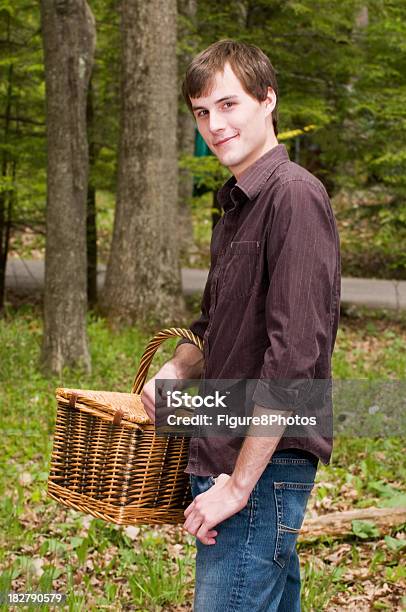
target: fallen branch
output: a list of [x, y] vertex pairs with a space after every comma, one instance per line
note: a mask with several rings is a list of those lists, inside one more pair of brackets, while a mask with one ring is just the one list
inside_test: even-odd
[[391, 528], [406, 523], [406, 507], [384, 508], [371, 507], [368, 508], [332, 513], [305, 520], [302, 527], [299, 537], [299, 541], [305, 541], [309, 539], [324, 536], [343, 537], [352, 533], [352, 520], [372, 521], [379, 528], [381, 532], [389, 532]]

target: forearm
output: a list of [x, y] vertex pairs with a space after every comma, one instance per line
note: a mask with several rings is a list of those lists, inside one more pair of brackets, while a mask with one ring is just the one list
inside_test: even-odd
[[[261, 425], [257, 426], [251, 426], [246, 437], [239, 453], [235, 467], [230, 479], [232, 486], [240, 497], [247, 500], [250, 494], [269, 462], [283, 434], [285, 427], [284, 425], [272, 425], [272, 436], [263, 437], [264, 430], [260, 431]], [[275, 411], [255, 405], [253, 415], [259, 417], [263, 414], [270, 415], [277, 415], [290, 416], [293, 412], [279, 411]]]
[[172, 359], [172, 361], [181, 378], [188, 379], [199, 379], [203, 373], [204, 365], [204, 360], [202, 351], [195, 345], [190, 343], [186, 343], [178, 346]]

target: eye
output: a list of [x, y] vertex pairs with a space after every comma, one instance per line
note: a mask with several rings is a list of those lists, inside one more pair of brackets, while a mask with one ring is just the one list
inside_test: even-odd
[[205, 116], [204, 113], [207, 113], [207, 110], [201, 110], [196, 113], [196, 117], [201, 117]]
[[224, 107], [229, 108], [231, 108], [234, 104], [233, 102], [229, 101], [228, 101], [224, 103]]

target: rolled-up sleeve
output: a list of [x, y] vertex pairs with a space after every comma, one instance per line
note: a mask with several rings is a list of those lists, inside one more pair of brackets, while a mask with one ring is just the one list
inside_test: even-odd
[[255, 390], [253, 398], [258, 405], [271, 408], [288, 409], [295, 406], [300, 398], [304, 380], [317, 378], [317, 363], [319, 359], [331, 359], [331, 328], [335, 278], [337, 267], [337, 233], [333, 215], [327, 194], [318, 183], [299, 179], [292, 179], [281, 185], [275, 199], [274, 213], [270, 221], [267, 236], [267, 260], [269, 275], [269, 288], [266, 299], [265, 316], [269, 345], [265, 353], [260, 379]]

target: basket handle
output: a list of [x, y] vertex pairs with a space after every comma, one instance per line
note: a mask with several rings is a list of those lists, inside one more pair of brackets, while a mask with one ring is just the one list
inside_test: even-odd
[[194, 344], [203, 352], [203, 343], [200, 338], [188, 329], [180, 328], [167, 328], [157, 333], [147, 346], [141, 358], [139, 367], [133, 383], [132, 393], [140, 394], [144, 386], [150, 365], [155, 354], [159, 346], [167, 339], [171, 337], [181, 337], [189, 340]]

